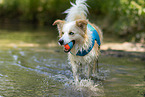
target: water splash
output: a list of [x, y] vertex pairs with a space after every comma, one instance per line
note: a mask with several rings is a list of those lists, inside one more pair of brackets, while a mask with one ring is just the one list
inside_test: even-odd
[[64, 94], [69, 97], [90, 97], [95, 96], [93, 97], [99, 96], [103, 96], [104, 93], [102, 84], [100, 83], [102, 82], [94, 82], [93, 80], [89, 79], [83, 79], [78, 82], [77, 83], [72, 80], [70, 80], [66, 83], [64, 84], [65, 88], [61, 90], [64, 92], [60, 95], [62, 96]]

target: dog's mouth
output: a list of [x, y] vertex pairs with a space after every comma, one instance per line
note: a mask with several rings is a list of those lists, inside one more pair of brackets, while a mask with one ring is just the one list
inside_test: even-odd
[[64, 52], [66, 53], [70, 52], [70, 51], [73, 47], [75, 43], [75, 40], [72, 40], [72, 41], [68, 43], [65, 45], [64, 46]]

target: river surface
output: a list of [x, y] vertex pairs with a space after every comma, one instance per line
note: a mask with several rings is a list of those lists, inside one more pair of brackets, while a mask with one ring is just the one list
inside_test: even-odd
[[0, 97], [145, 97], [145, 57], [140, 57], [140, 55], [144, 55], [145, 53], [139, 53], [119, 51], [110, 51], [112, 50], [105, 51], [101, 51], [102, 53], [99, 59], [99, 71], [94, 79], [89, 79], [81, 78], [79, 83], [76, 86], [73, 80], [73, 78], [70, 64], [68, 64], [67, 55], [64, 53], [62, 48], [57, 44], [58, 36], [56, 28], [48, 27], [40, 27], [29, 25], [15, 25], [16, 26], [8, 25], [1, 25], [0, 28]]

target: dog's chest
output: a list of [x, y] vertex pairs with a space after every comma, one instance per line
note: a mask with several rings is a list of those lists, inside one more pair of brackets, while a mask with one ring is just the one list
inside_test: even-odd
[[68, 55], [69, 60], [72, 61], [73, 61], [78, 64], [80, 63], [85, 64], [90, 64], [90, 63], [95, 61], [97, 59], [97, 55], [95, 50], [93, 48], [87, 55], [83, 56], [79, 56], [73, 55], [70, 53]]

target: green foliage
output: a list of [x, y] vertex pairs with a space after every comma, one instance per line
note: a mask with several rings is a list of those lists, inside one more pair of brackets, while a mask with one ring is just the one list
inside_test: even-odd
[[3, 10], [1, 11], [0, 12], [0, 17], [5, 19], [12, 20], [16, 18], [20, 21], [23, 21], [37, 23], [42, 24], [49, 23], [53, 23], [51, 22], [55, 20], [55, 19], [59, 17], [63, 17], [63, 15], [61, 14], [64, 10], [68, 8], [70, 4], [68, 4], [70, 3], [63, 0], [0, 0], [1, 1], [3, 1], [0, 4], [0, 10]]
[[[134, 42], [135, 41], [140, 41], [144, 42], [145, 34], [145, 1], [143, 0], [108, 0], [96, 0], [96, 2], [92, 2], [95, 0], [90, 0], [87, 2], [89, 2], [92, 8], [93, 9], [91, 14], [93, 13], [97, 16], [95, 17], [99, 16], [102, 17], [101, 20], [100, 19], [99, 17], [98, 21], [101, 21], [102, 21], [100, 25], [104, 24], [103, 28], [105, 31], [114, 34], [116, 34], [122, 37], [123, 36], [124, 36], [129, 40]], [[104, 20], [104, 23], [103, 21]]]
[[[110, 33], [116, 34], [120, 36], [125, 36], [133, 41], [140, 40], [144, 40], [145, 34], [145, 0], [88, 0], [87, 3], [89, 5], [90, 17], [95, 16], [95, 20], [98, 25], [103, 25], [102, 28], [104, 31], [104, 33], [109, 32]], [[36, 23], [41, 25], [48, 24], [52, 24], [54, 20], [59, 19], [57, 18], [64, 19], [65, 15], [61, 13], [71, 6], [70, 5], [69, 1], [73, 2], [76, 0], [0, 0], [0, 21], [4, 21], [3, 22], [12, 20], [29, 22]]]
[[[132, 41], [138, 40], [139, 39], [144, 38], [145, 28], [145, 2], [142, 0], [120, 0], [120, 4], [114, 11], [113, 17], [116, 17], [117, 21], [115, 19], [113, 26], [114, 29], [115, 27], [115, 32], [119, 32], [117, 33], [124, 36], [125, 35], [130, 37], [128, 38], [132, 38]], [[115, 15], [116, 12], [119, 15]], [[133, 36], [135, 37], [132, 37]]]

